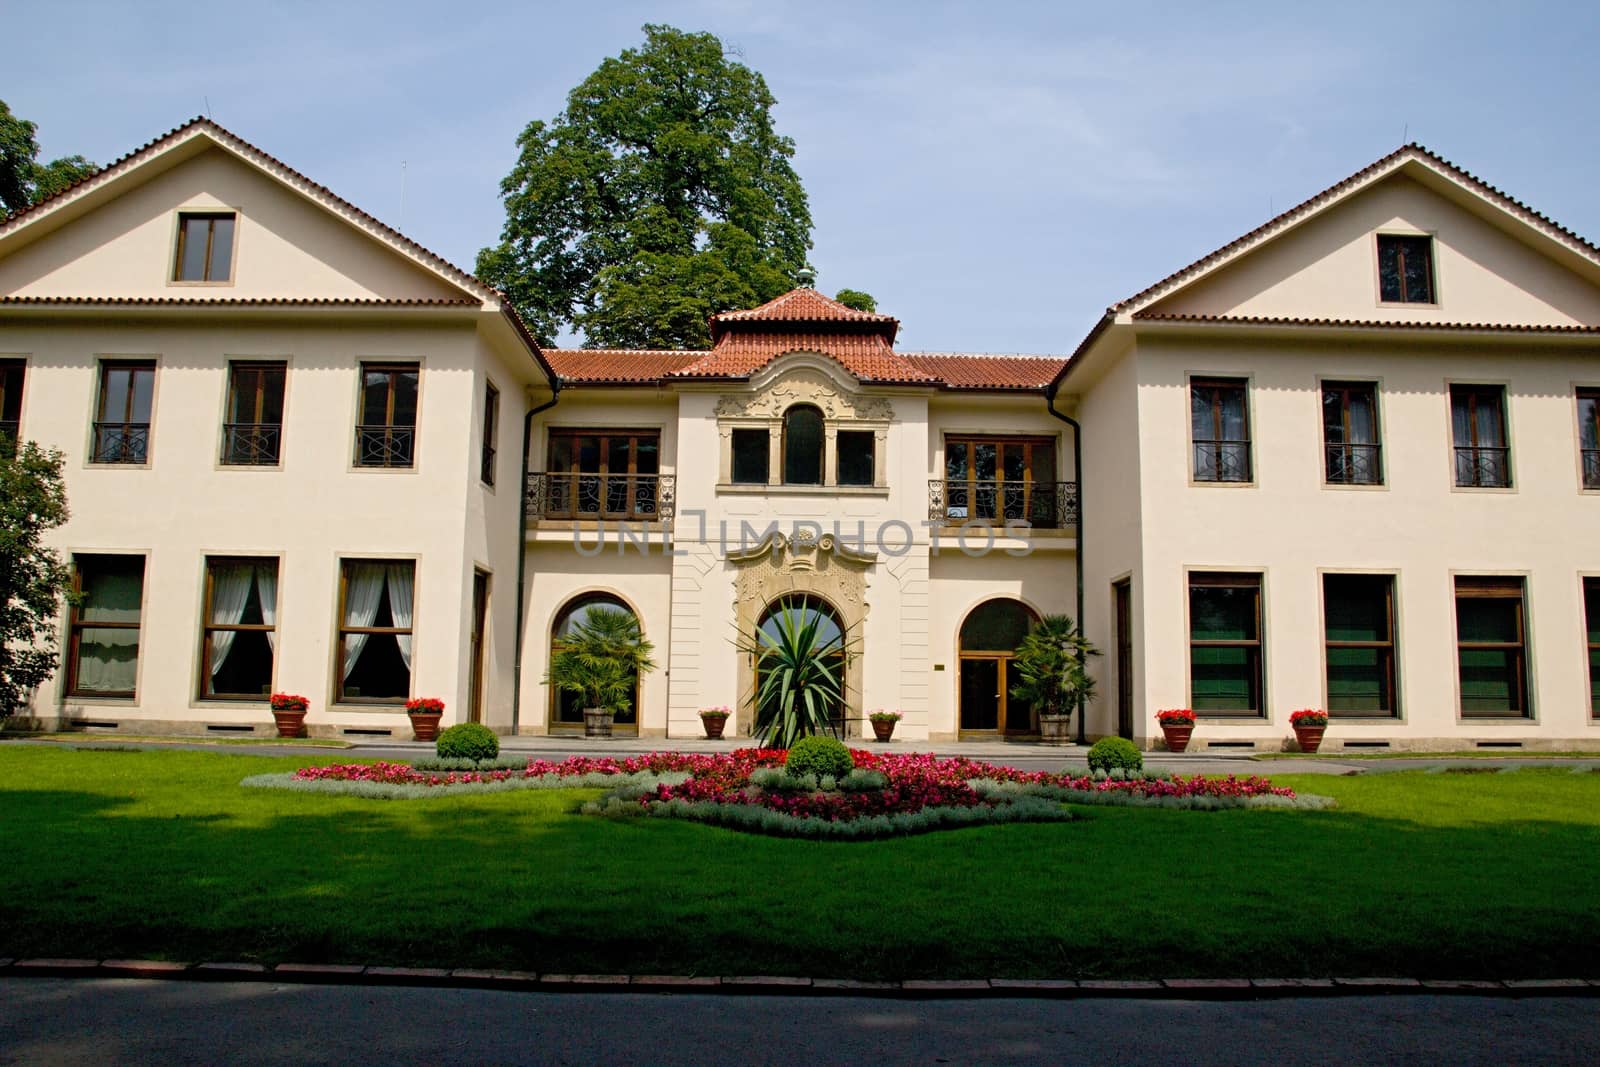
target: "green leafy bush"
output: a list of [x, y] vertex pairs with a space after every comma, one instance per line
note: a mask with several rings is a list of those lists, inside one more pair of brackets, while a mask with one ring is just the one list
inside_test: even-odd
[[789, 774], [797, 777], [806, 774], [815, 774], [819, 780], [825, 776], [830, 776], [836, 779], [846, 777], [854, 767], [854, 762], [847, 747], [839, 740], [824, 736], [809, 736], [797, 741], [789, 750], [785, 765]]
[[1118, 737], [1106, 737], [1096, 742], [1091, 748], [1087, 758], [1090, 770], [1111, 772], [1118, 769], [1124, 772], [1143, 770], [1142, 756], [1138, 748], [1129, 740]]
[[436, 743], [436, 755], [442, 759], [495, 760], [499, 754], [499, 744], [497, 736], [486, 726], [476, 723], [462, 723], [447, 728], [438, 735]]

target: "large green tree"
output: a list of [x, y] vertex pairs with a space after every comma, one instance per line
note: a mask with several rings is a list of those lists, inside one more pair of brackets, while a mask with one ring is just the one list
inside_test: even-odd
[[563, 327], [579, 330], [590, 347], [708, 347], [708, 316], [719, 311], [752, 306], [787, 292], [805, 261], [812, 225], [806, 195], [791, 162], [795, 144], [774, 130], [771, 113], [775, 101], [761, 74], [729, 58], [717, 36], [646, 24], [644, 45], [608, 59], [569, 94], [565, 110], [549, 122], [533, 120], [519, 137], [520, 157], [501, 187], [508, 215], [500, 244], [479, 253], [477, 273], [506, 291], [543, 342], [550, 342]]
[[45, 163], [38, 162], [39, 146], [36, 139], [37, 125], [13, 115], [4, 101], [0, 101], [0, 209], [6, 214], [17, 212], [54, 194], [98, 170], [97, 165], [80, 155], [64, 157]]
[[26, 711], [33, 690], [53, 673], [57, 658], [57, 619], [69, 574], [59, 555], [42, 544], [42, 534], [65, 523], [69, 515], [62, 479], [62, 454], [25, 441], [18, 447], [9, 436], [0, 434], [0, 719]]

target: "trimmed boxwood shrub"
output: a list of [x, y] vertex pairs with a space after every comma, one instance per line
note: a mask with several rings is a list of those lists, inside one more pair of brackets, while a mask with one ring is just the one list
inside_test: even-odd
[[785, 766], [790, 775], [797, 777], [807, 774], [814, 774], [820, 779], [827, 775], [837, 779], [845, 777], [854, 767], [854, 762], [847, 747], [839, 740], [824, 736], [811, 736], [799, 740], [789, 750]]
[[1130, 772], [1142, 770], [1143, 764], [1142, 755], [1137, 747], [1129, 740], [1119, 737], [1106, 737], [1096, 742], [1090, 749], [1087, 759], [1089, 768], [1093, 771], [1103, 771], [1110, 772], [1117, 769]]
[[498, 737], [486, 726], [475, 723], [462, 723], [447, 728], [438, 735], [436, 742], [436, 755], [442, 759], [468, 759], [477, 761], [497, 759], [499, 753]]

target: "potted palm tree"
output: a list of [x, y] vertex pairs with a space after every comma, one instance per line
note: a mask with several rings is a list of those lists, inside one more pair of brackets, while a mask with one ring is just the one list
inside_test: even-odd
[[1041, 741], [1047, 744], [1065, 745], [1072, 743], [1070, 727], [1073, 710], [1081, 702], [1086, 702], [1094, 696], [1095, 681], [1087, 672], [1087, 658], [1100, 654], [1077, 628], [1073, 619], [1065, 615], [1047, 615], [1036, 624], [1017, 646], [1015, 662], [1019, 680], [1010, 689], [1011, 697], [1030, 703], [1038, 713]]
[[843, 733], [848, 658], [856, 642], [846, 632], [837, 630], [799, 597], [782, 601], [767, 623], [770, 629], [758, 626], [751, 635], [741, 635], [737, 643], [739, 650], [754, 657], [757, 682], [754, 694], [753, 733], [764, 747], [788, 749], [800, 738], [825, 733], [837, 737]]
[[636, 618], [629, 612], [611, 608], [594, 608], [566, 634], [552, 657], [545, 676], [545, 684], [580, 695], [584, 702], [585, 737], [611, 737], [615, 713], [631, 707], [631, 694], [636, 678], [656, 667], [652, 659], [653, 645], [643, 636]]

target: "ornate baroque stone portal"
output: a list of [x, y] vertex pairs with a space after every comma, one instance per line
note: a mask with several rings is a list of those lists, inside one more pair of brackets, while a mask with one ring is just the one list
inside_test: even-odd
[[[727, 560], [734, 572], [735, 621], [741, 637], [751, 637], [767, 608], [783, 595], [800, 594], [818, 597], [833, 607], [851, 646], [846, 663], [846, 733], [852, 737], [862, 736], [863, 629], [867, 612], [868, 573], [877, 563], [877, 554], [850, 549], [831, 533], [805, 538], [773, 532], [753, 549], [729, 553]], [[737, 712], [738, 731], [745, 736], [751, 735], [755, 686], [754, 655], [740, 653], [738, 684], [741, 704]]]

